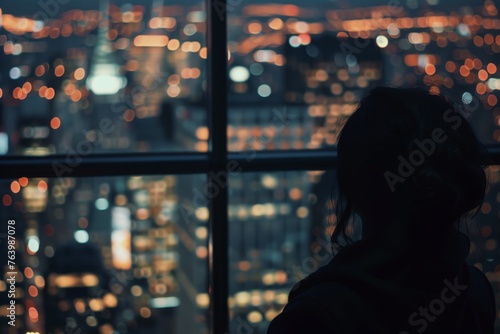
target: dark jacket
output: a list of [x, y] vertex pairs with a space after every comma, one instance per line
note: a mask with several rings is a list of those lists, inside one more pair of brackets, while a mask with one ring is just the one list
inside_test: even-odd
[[465, 262], [469, 249], [469, 240], [462, 234], [457, 232], [447, 238], [439, 249], [425, 252], [426, 244], [419, 246], [420, 251], [408, 249], [395, 252], [374, 240], [360, 241], [346, 247], [328, 264], [295, 285], [289, 295], [289, 301], [282, 313], [273, 320], [268, 330], [268, 334], [300, 334], [305, 333], [324, 334], [409, 334], [417, 333], [474, 334], [493, 333], [496, 314], [495, 299], [490, 283], [481, 271]]

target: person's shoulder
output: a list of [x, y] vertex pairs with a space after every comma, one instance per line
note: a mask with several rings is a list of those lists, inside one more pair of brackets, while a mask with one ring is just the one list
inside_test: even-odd
[[290, 299], [283, 311], [273, 320], [268, 330], [268, 334], [280, 334], [284, 333], [293, 334], [305, 333], [332, 334], [343, 332], [341, 319], [344, 309], [349, 306], [347, 304], [356, 302], [353, 294], [345, 285], [332, 281], [323, 281], [308, 287]]
[[300, 295], [288, 304], [285, 308], [271, 323], [266, 334], [301, 334], [305, 333], [326, 334], [333, 334], [338, 333], [335, 327], [336, 321], [320, 301], [315, 298], [305, 295]]
[[495, 297], [494, 292], [492, 286], [490, 282], [486, 276], [480, 269], [473, 265], [467, 264], [469, 274], [469, 278], [470, 290], [471, 295], [476, 297], [484, 302], [487, 301], [490, 303], [486, 304], [491, 307], [495, 307]]
[[495, 295], [491, 283], [483, 272], [478, 268], [469, 264], [467, 265], [469, 276], [469, 285], [470, 285], [467, 304], [466, 307], [466, 311], [472, 319], [477, 319], [476, 322], [481, 322], [475, 325], [482, 328], [481, 331], [476, 330], [476, 332], [486, 333], [493, 332], [494, 325], [496, 318], [496, 306]]

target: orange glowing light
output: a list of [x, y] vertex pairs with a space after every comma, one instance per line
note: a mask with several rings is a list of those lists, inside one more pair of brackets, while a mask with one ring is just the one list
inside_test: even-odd
[[195, 79], [199, 77], [201, 74], [201, 73], [200, 69], [196, 68], [193, 68], [191, 72], [191, 78]]
[[17, 99], [20, 99], [22, 95], [22, 91], [21, 88], [17, 87], [13, 90], [13, 97]]
[[50, 37], [54, 39], [59, 37], [60, 33], [60, 29], [57, 27], [52, 27], [52, 29], [50, 31]]
[[435, 66], [431, 64], [427, 64], [425, 67], [425, 70], [426, 74], [431, 75], [435, 74], [436, 70]]
[[59, 128], [61, 124], [61, 122], [59, 118], [57, 117], [53, 117], [50, 122], [50, 124], [51, 128], [55, 130]]
[[284, 5], [283, 7], [283, 11], [285, 15], [290, 16], [298, 16], [300, 12], [300, 8], [294, 5]]
[[127, 71], [135, 71], [139, 69], [139, 62], [136, 60], [129, 60], [126, 65], [125, 67]]
[[483, 83], [478, 83], [476, 87], [476, 90], [478, 94], [482, 94], [486, 93], [486, 85]]
[[238, 266], [240, 271], [247, 271], [251, 269], [251, 265], [249, 261], [243, 261], [239, 262]]
[[488, 73], [487, 71], [482, 69], [478, 73], [478, 78], [482, 81], [486, 81], [488, 78]]
[[12, 203], [12, 197], [9, 195], [7, 194], [3, 196], [2, 201], [5, 207], [6, 206], [10, 206]]
[[83, 229], [87, 228], [88, 226], [88, 219], [84, 217], [81, 217], [78, 222], [79, 227]]
[[487, 101], [490, 106], [494, 106], [497, 105], [498, 101], [498, 98], [494, 95], [492, 94], [488, 96]]
[[3, 91], [0, 87], [0, 97], [1, 99], [3, 95]]
[[199, 52], [200, 58], [205, 59], [207, 59], [207, 49], [208, 48], [205, 47], [201, 48]]
[[26, 177], [20, 177], [18, 181], [22, 187], [25, 187], [28, 183], [29, 179]]
[[71, 34], [73, 29], [72, 29], [71, 25], [67, 24], [66, 24], [62, 27], [61, 34], [64, 37], [69, 37]]
[[185, 68], [181, 70], [181, 77], [185, 79], [191, 77], [191, 69], [189, 68]]
[[205, 258], [208, 254], [208, 252], [206, 248], [207, 247], [202, 246], [198, 246], [200, 247], [197, 247], [196, 252], [197, 257], [201, 258]]
[[29, 313], [29, 317], [30, 317], [32, 321], [36, 319], [37, 321], [38, 317], [38, 312], [34, 307], [30, 307], [28, 313]]
[[449, 72], [454, 72], [456, 70], [456, 66], [454, 62], [452, 61], [447, 61], [445, 65], [445, 69]]
[[460, 73], [463, 77], [467, 77], [470, 73], [470, 70], [464, 65], [463, 64], [460, 68]]
[[41, 76], [45, 74], [45, 67], [42, 65], [38, 65], [35, 70], [35, 74], [38, 76]]
[[209, 136], [209, 132], [207, 127], [198, 127], [196, 130], [195, 134], [198, 139], [201, 140], [208, 140]]
[[21, 187], [18, 181], [12, 181], [10, 187], [11, 191], [14, 193], [18, 193], [20, 191]]
[[440, 90], [439, 87], [435, 86], [432, 86], [429, 91], [430, 93], [430, 94], [434, 95], [438, 95], [440, 94]]
[[59, 65], [57, 66], [56, 66], [54, 70], [54, 74], [58, 77], [60, 77], [65, 74], [65, 69], [63, 65]]
[[494, 42], [494, 37], [490, 34], [486, 34], [484, 37], [484, 43], [488, 45], [492, 45]]
[[480, 47], [483, 45], [483, 39], [479, 36], [475, 36], [473, 40], [475, 46]]
[[497, 70], [497, 66], [493, 63], [489, 63], [487, 66], [487, 70], [489, 74], [495, 74]]
[[350, 36], [345, 32], [341, 32], [337, 33], [337, 38], [347, 38]]
[[116, 39], [118, 36], [118, 31], [116, 29], [112, 29], [108, 31], [108, 37], [107, 35], [108, 40], [112, 41]]
[[443, 82], [444, 86], [448, 88], [452, 88], [454, 84], [453, 79], [448, 77], [443, 80]]
[[178, 49], [180, 46], [180, 41], [177, 39], [171, 39], [168, 43], [167, 47], [170, 51], [174, 51]]
[[72, 93], [76, 88], [74, 84], [72, 83], [67, 84], [64, 88], [64, 91], [66, 95], [70, 96]]
[[134, 38], [134, 45], [138, 47], [163, 47], [167, 46], [169, 40], [167, 36], [163, 35], [139, 35]]
[[22, 87], [23, 91], [27, 94], [31, 92], [32, 90], [32, 84], [29, 82], [25, 82]]
[[478, 70], [482, 68], [482, 64], [483, 65], [481, 60], [477, 58], [473, 60], [473, 67]]
[[300, 40], [302, 45], [306, 45], [310, 44], [311, 40], [311, 36], [309, 34], [303, 33], [302, 34], [298, 34], [300, 35], [298, 36]]
[[82, 97], [82, 93], [78, 90], [74, 90], [71, 94], [71, 100], [74, 102], [78, 102], [81, 98]]
[[257, 34], [261, 32], [262, 31], [262, 27], [260, 23], [256, 22], [252, 22], [248, 24], [247, 29], [250, 34]]
[[470, 70], [474, 68], [474, 63], [472, 59], [469, 58], [465, 60], [464, 65], [468, 68], [466, 69]]
[[124, 112], [123, 119], [127, 122], [131, 122], [135, 117], [135, 112], [133, 110], [129, 109]]
[[38, 190], [41, 192], [46, 192], [48, 188], [48, 186], [46, 182], [47, 181], [41, 180], [38, 183]]
[[75, 70], [74, 74], [74, 78], [77, 80], [82, 80], [85, 76], [85, 70], [83, 68], [79, 68]]
[[279, 18], [273, 18], [268, 24], [271, 29], [276, 30], [282, 29], [284, 25], [282, 20]]
[[32, 269], [33, 268], [27, 267], [26, 267], [24, 271], [24, 276], [25, 274], [26, 278], [31, 279], [33, 277], [34, 273]]
[[52, 88], [47, 88], [47, 90], [45, 92], [45, 98], [49, 100], [53, 99], [55, 96], [55, 90]]
[[302, 193], [300, 189], [298, 188], [294, 188], [289, 191], [289, 197], [293, 200], [298, 200], [302, 197]]
[[42, 86], [39, 90], [39, 96], [43, 98], [43, 96], [44, 98], [47, 90], [47, 87], [46, 86]]
[[38, 296], [38, 290], [35, 286], [31, 285], [33, 286], [30, 286], [28, 290], [29, 294], [31, 297], [35, 297]]

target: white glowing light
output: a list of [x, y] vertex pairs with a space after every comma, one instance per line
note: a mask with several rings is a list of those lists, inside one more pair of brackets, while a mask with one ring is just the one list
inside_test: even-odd
[[39, 249], [39, 242], [38, 238], [34, 237], [30, 237], [27, 244], [28, 249], [33, 253], [36, 253]]
[[271, 87], [269, 85], [263, 84], [258, 87], [258, 94], [262, 97], [266, 97], [270, 96], [272, 91], [271, 92]]
[[124, 87], [126, 83], [126, 79], [119, 74], [118, 66], [114, 64], [96, 64], [87, 80], [87, 87], [97, 95], [113, 95], [117, 93], [120, 89]]
[[80, 243], [84, 243], [88, 242], [89, 238], [89, 235], [87, 231], [83, 230], [79, 230], [75, 232], [74, 235], [75, 240]]
[[249, 71], [246, 67], [240, 66], [234, 66], [229, 72], [229, 76], [233, 82], [244, 82], [248, 79], [250, 75]]
[[157, 297], [159, 298], [154, 298], [150, 300], [150, 307], [153, 308], [167, 308], [176, 307], [180, 305], [180, 301], [179, 298], [175, 297]]
[[473, 98], [471, 94], [472, 93], [466, 92], [465, 93], [464, 92], [462, 96], [462, 100], [465, 104], [469, 104], [471, 103]]
[[109, 203], [107, 199], [105, 198], [100, 198], [95, 201], [95, 207], [99, 210], [105, 210], [109, 207]]
[[389, 42], [386, 36], [380, 35], [376, 37], [376, 43], [380, 48], [384, 48], [388, 46], [388, 42]]
[[11, 79], [15, 80], [19, 78], [20, 78], [21, 74], [21, 69], [18, 67], [14, 67], [9, 71], [9, 75]]
[[294, 35], [289, 38], [289, 43], [292, 47], [296, 47], [295, 48], [300, 46], [301, 45], [301, 41], [299, 37]]

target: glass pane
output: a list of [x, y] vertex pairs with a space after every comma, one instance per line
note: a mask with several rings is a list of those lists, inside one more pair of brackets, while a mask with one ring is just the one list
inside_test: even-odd
[[[246, 333], [265, 334], [270, 321], [279, 313], [287, 302], [289, 292], [294, 284], [328, 262], [332, 258], [329, 240], [335, 223], [335, 217], [332, 210], [334, 203], [331, 196], [334, 175], [333, 171], [299, 172], [248, 173], [230, 176], [229, 230], [230, 239], [229, 243], [230, 257], [229, 267], [230, 287], [229, 303], [231, 320], [229, 333]], [[488, 168], [489, 185], [484, 203], [469, 232], [471, 243], [471, 250], [468, 262], [475, 265], [485, 273], [492, 285], [498, 300], [500, 297], [498, 245], [500, 230], [497, 223], [500, 212], [500, 165]], [[500, 333], [500, 324], [497, 320], [496, 333]]]
[[106, 152], [140, 152], [192, 150], [205, 151], [206, 145], [194, 143], [197, 134], [206, 132], [206, 117], [203, 103], [204, 93], [206, 48], [204, 44], [206, 27], [203, 1], [187, 6], [181, 1], [168, 1], [159, 0], [141, 1], [137, 0], [123, 1], [96, 0], [80, 2], [53, 0], [40, 1], [30, 0], [30, 4], [4, 0], [0, 6], [0, 154], [23, 155], [71, 154], [76, 151], [81, 155]]
[[500, 139], [500, 132], [498, 128], [500, 84], [497, 66], [500, 51], [499, 14], [494, 1], [426, 1], [406, 0], [400, 1], [303, 1], [278, 4], [251, 4], [239, 1], [228, 9], [229, 20], [228, 47], [230, 51], [229, 70], [229, 151], [249, 150], [317, 148], [334, 145], [340, 128], [359, 100], [368, 90], [377, 85], [404, 86], [418, 86], [448, 95], [464, 107], [484, 143], [497, 143]]
[[231, 319], [230, 326], [230, 333], [265, 333], [270, 322], [281, 310], [287, 302], [289, 292], [294, 284], [330, 260], [331, 256], [328, 236], [334, 223], [331, 216], [324, 216], [326, 203], [331, 190], [323, 185], [332, 183], [333, 172], [294, 172], [254, 173], [246, 173], [230, 177], [229, 227], [229, 240], [230, 260], [229, 264], [230, 290], [229, 302]]
[[[1, 314], [13, 316], [0, 324], [0, 333], [36, 332], [45, 333], [166, 333], [207, 333], [207, 313], [209, 298], [207, 292], [207, 208], [200, 203], [194, 208], [190, 189], [201, 186], [206, 175], [189, 176], [148, 176], [93, 178], [23, 178], [1, 182], [2, 200], [0, 215], [3, 237], [9, 239], [1, 244], [1, 252], [7, 256], [1, 266], [0, 295]], [[10, 326], [7, 321], [15, 321], [15, 327]], [[6, 307], [15, 304], [11, 311]]]

